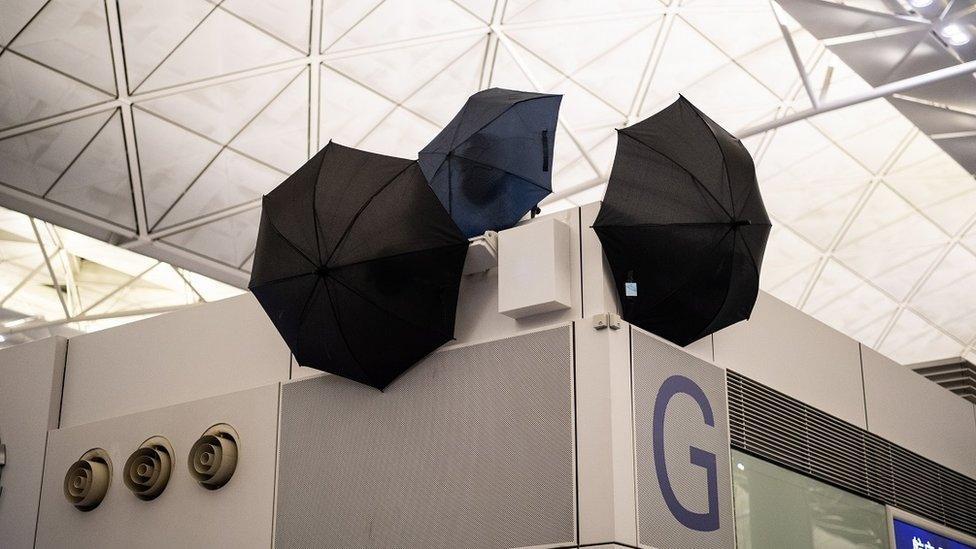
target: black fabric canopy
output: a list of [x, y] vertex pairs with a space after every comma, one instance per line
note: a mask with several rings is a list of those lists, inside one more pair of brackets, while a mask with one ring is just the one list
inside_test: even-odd
[[625, 320], [682, 346], [749, 317], [757, 297], [760, 268], [771, 225], [759, 191], [752, 157], [740, 142], [682, 97], [666, 109], [630, 127], [619, 130], [616, 155], [603, 204], [594, 225], [610, 265]]
[[249, 289], [253, 292], [293, 352], [299, 364], [326, 371], [382, 389], [413, 364], [453, 337], [458, 289], [468, 243], [428, 186], [417, 162], [351, 149], [331, 142], [301, 168], [264, 197], [261, 221]]
[[472, 237], [490, 230], [501, 230], [511, 227], [551, 192], [551, 172], [557, 116], [562, 96], [492, 88], [472, 95], [456, 116], [418, 155], [421, 168], [438, 197], [466, 236]]

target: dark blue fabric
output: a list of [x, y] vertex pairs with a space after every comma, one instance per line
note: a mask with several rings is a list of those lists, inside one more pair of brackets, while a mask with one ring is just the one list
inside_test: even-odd
[[551, 192], [551, 172], [556, 125], [561, 96], [491, 88], [472, 95], [452, 121], [419, 153], [419, 164], [431, 187], [464, 234], [469, 237], [479, 235], [488, 230], [502, 230], [512, 226]]

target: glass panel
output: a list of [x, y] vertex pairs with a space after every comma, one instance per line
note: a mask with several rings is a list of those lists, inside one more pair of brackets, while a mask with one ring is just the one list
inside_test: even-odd
[[732, 454], [737, 540], [738, 549], [826, 548], [833, 549], [889, 549], [885, 508], [881, 505], [734, 450]]

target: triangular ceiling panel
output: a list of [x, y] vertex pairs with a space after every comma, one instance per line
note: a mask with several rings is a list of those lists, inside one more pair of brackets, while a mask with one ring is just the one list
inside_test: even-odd
[[20, 0], [12, 2], [5, 2], [4, 7], [4, 17], [0, 18], [0, 48], [5, 47], [27, 24], [38, 12], [45, 4], [47, 0]]
[[[643, 71], [634, 69], [645, 64], [651, 52], [660, 27], [661, 16], [646, 16], [634, 18], [591, 22], [584, 25], [572, 24], [511, 29], [505, 33], [529, 55], [535, 56], [562, 74], [560, 80], [569, 80], [626, 114], [636, 94]], [[552, 83], [540, 83], [546, 87], [552, 87]], [[612, 81], [614, 86], [605, 86], [607, 81]]]
[[605, 0], [597, 3], [590, 0], [510, 0], [502, 4], [505, 6], [504, 23], [539, 21], [555, 18], [567, 18], [597, 16], [604, 16], [608, 14], [618, 14], [623, 18], [634, 12], [646, 12], [650, 10], [663, 10], [665, 2], [660, 2], [656, 0]]
[[89, 85], [51, 70], [13, 52], [5, 50], [0, 53], [0, 129], [12, 127], [105, 102], [113, 98], [111, 96]]
[[904, 310], [898, 317], [892, 329], [878, 350], [902, 364], [910, 364], [942, 358], [958, 357], [962, 345], [938, 329], [931, 323], [910, 310]]
[[886, 186], [881, 185], [871, 195], [860, 214], [852, 224], [838, 247], [836, 254], [845, 264], [863, 276], [874, 280], [877, 285], [899, 300], [904, 298], [912, 286], [927, 269], [931, 263], [935, 252], [945, 246], [950, 238], [934, 224], [916, 211], [914, 207]]
[[232, 148], [253, 157], [288, 173], [295, 171], [309, 157], [309, 85], [308, 70], [306, 67], [285, 89], [238, 134], [230, 144]]
[[[740, 128], [750, 127], [773, 119], [780, 110], [782, 103], [771, 91], [735, 64], [730, 63], [716, 72], [697, 82], [684, 90], [682, 94], [719, 124], [733, 132]], [[734, 96], [723, 90], [724, 85], [734, 86], [740, 94]], [[723, 86], [715, 86], [721, 82]]]
[[915, 128], [883, 99], [873, 101], [859, 104], [843, 110], [831, 112], [811, 118], [809, 122], [820, 130], [832, 141], [872, 173], [879, 173]]
[[137, 89], [141, 91], [153, 90], [276, 63], [301, 57], [305, 54], [276, 37], [272, 36], [224, 10], [218, 8], [211, 11], [201, 23], [162, 62]]
[[413, 159], [417, 157], [417, 152], [430, 142], [441, 128], [402, 108], [396, 108], [359, 142], [356, 146], [372, 152]]
[[324, 146], [328, 141], [333, 140], [344, 145], [353, 146], [361, 141], [386, 117], [397, 107], [394, 103], [344, 76], [325, 66], [321, 66], [319, 122], [320, 126], [320, 142], [317, 148]]
[[320, 38], [322, 51], [326, 51], [340, 39], [353, 29], [357, 23], [387, 0], [372, 0], [363, 2], [347, 1], [323, 2], [322, 9]]
[[916, 98], [967, 110], [971, 112], [976, 112], [976, 77], [969, 74], [914, 88], [904, 95]]
[[[656, 112], [674, 100], [675, 95], [683, 92], [696, 83], [706, 78], [730, 62], [727, 55], [703, 38], [701, 34], [681, 18], [676, 18], [670, 26], [661, 56], [655, 65], [650, 85], [643, 100], [640, 116], [644, 117]], [[687, 63], [688, 58], [696, 59], [696, 63]]]
[[[788, 48], [783, 40], [775, 40], [736, 58], [737, 64], [741, 66], [767, 88], [779, 97], [785, 99], [790, 99], [789, 92], [799, 86], [801, 80]], [[809, 64], [816, 51], [817, 43], [810, 34], [802, 31], [792, 34], [800, 58], [805, 64]]]
[[[448, 40], [385, 50], [364, 55], [338, 58], [327, 61], [325, 65], [359, 83], [369, 83], [369, 88], [395, 102], [401, 102], [407, 99], [426, 83], [457, 65], [464, 65], [469, 74], [473, 72], [472, 65], [477, 66], [478, 53], [483, 59], [485, 36], [467, 36]], [[478, 90], [470, 89], [470, 80], [462, 91], [471, 93]]]
[[902, 16], [879, 13], [873, 11], [822, 0], [778, 0], [778, 2], [788, 13], [808, 30], [820, 39], [866, 33], [901, 27], [927, 28], [927, 23]]
[[128, 164], [126, 159], [121, 117], [117, 110], [96, 136], [45, 196], [52, 201], [132, 230], [135, 229], [134, 203]]
[[928, 134], [940, 134], [962, 132], [976, 132], [976, 114], [972, 114], [899, 98], [893, 97], [888, 100], [901, 112], [912, 120], [919, 129]]
[[8, 48], [28, 58], [85, 82], [111, 95], [115, 94], [115, 81], [104, 0], [51, 0], [44, 7], [17, 36]]
[[773, 12], [759, 2], [751, 1], [738, 5], [729, 1], [716, 5], [700, 5], [692, 3], [680, 10], [678, 18], [688, 23], [701, 33], [701, 39], [718, 48], [730, 57], [737, 58], [782, 40], [782, 35]]
[[[522, 69], [532, 76], [531, 80], [539, 84], [542, 92], [564, 95], [560, 108], [560, 120], [575, 127], [583, 127], [623, 125], [626, 120], [626, 111], [616, 107], [604, 98], [597, 95], [572, 79], [567, 78], [542, 58], [514, 42], [504, 53], [499, 48], [499, 56], [496, 60], [496, 69], [499, 61], [510, 61], [509, 70], [516, 70], [525, 74]], [[636, 93], [636, 83], [630, 92]], [[527, 89], [533, 91], [535, 87], [530, 85]]]
[[414, 91], [403, 103], [405, 107], [441, 125], [446, 125], [455, 114], [444, 108], [444, 104], [463, 105], [467, 98], [479, 90], [483, 68], [482, 64], [486, 54], [485, 49], [488, 43], [487, 37], [482, 37], [464, 53], [423, 85], [420, 89]]
[[178, 197], [218, 154], [222, 147], [218, 144], [138, 108], [133, 110], [135, 134], [139, 151], [139, 163], [148, 225], [153, 226]]
[[260, 208], [255, 208], [225, 218], [165, 237], [164, 242], [207, 258], [211, 258], [227, 266], [238, 268], [249, 259], [255, 245], [260, 218]]
[[873, 342], [877, 340], [889, 319], [895, 314], [898, 304], [882, 292], [866, 283], [863, 279], [834, 260], [828, 260], [821, 272], [804, 306], [804, 311], [821, 320], [835, 322], [837, 328], [863, 341]]
[[0, 183], [21, 189], [37, 196], [42, 196], [94, 137], [101, 127], [108, 122], [113, 112], [103, 112], [9, 137], [0, 141]]
[[310, 50], [310, 21], [308, 17], [296, 17], [296, 14], [309, 13], [311, 8], [311, 0], [277, 0], [273, 1], [263, 0], [207, 0], [214, 4], [219, 4], [221, 8], [243, 19], [262, 30], [274, 36], [307, 54]]
[[893, 72], [906, 65], [906, 60], [912, 56], [912, 52], [930, 36], [928, 28], [877, 37], [867, 40], [854, 41], [835, 44], [830, 46], [830, 50], [834, 53], [869, 83], [874, 86], [879, 86], [892, 80]]
[[139, 102], [139, 107], [221, 143], [227, 143], [236, 135], [292, 82], [299, 76], [303, 68], [290, 68], [256, 76], [199, 88], [184, 92]]
[[125, 62], [130, 92], [139, 86], [163, 60], [185, 39], [186, 39], [216, 6], [200, 0], [168, 0], [164, 2], [120, 2], [118, 7], [122, 37], [125, 48]]
[[958, 288], [976, 288], [976, 255], [960, 246], [954, 246], [945, 257], [926, 282], [920, 289], [913, 302], [913, 307], [927, 318], [944, 327], [952, 335], [964, 341], [970, 341], [976, 338], [976, 292], [958, 292]]
[[936, 141], [940, 147], [955, 158], [965, 170], [972, 174], [976, 175], [976, 141], [976, 136], [968, 135], [959, 137], [945, 138], [941, 138]]
[[232, 207], [256, 200], [279, 184], [288, 175], [239, 154], [229, 149], [224, 149], [207, 167], [181, 194], [177, 200], [164, 214], [157, 223], [159, 229], [164, 229], [194, 220], [203, 216], [220, 212]]
[[886, 183], [912, 203], [916, 205], [948, 234], [956, 234], [976, 211], [976, 186], [971, 175], [950, 159], [934, 142], [924, 135], [917, 135], [884, 176]]
[[501, 2], [498, 0], [455, 0], [457, 4], [461, 6], [484, 23], [491, 23], [496, 7]]
[[[364, 10], [360, 8], [357, 15], [362, 18], [351, 17], [349, 22], [352, 26], [344, 30], [330, 30], [330, 35], [336, 35], [335, 42], [327, 47], [327, 51], [334, 52], [369, 46], [373, 46], [458, 31], [483, 28], [485, 23], [462, 7], [450, 0], [429, 0], [425, 2], [423, 10], [418, 10], [416, 3], [411, 0], [387, 0], [377, 3], [376, 8]], [[329, 18], [326, 13], [323, 18]]]
[[770, 292], [783, 301], [794, 304], [799, 300], [821, 257], [821, 252], [816, 248], [784, 225], [774, 223], [766, 249], [761, 274], [761, 287]]

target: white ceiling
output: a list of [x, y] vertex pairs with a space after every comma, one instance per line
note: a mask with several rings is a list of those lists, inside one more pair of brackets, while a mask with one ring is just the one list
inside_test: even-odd
[[[871, 89], [821, 42], [767, 0], [558, 0], [117, 0], [0, 0], [0, 204], [238, 285], [246, 284], [257, 227], [260, 197], [329, 140], [384, 153], [413, 158], [476, 90], [492, 86], [565, 93], [556, 148], [554, 186], [557, 191], [598, 185], [548, 207], [557, 208], [600, 199], [615, 147], [615, 129], [649, 115], [671, 102], [679, 91], [733, 133], [812, 107], [776, 18], [786, 24], [815, 94], [827, 101]], [[766, 203], [775, 224], [764, 266], [762, 288], [904, 363], [976, 353], [976, 180], [886, 100], [880, 99], [768, 131], [745, 141], [756, 158]], [[890, 12], [893, 0], [859, 0], [847, 4]]]

